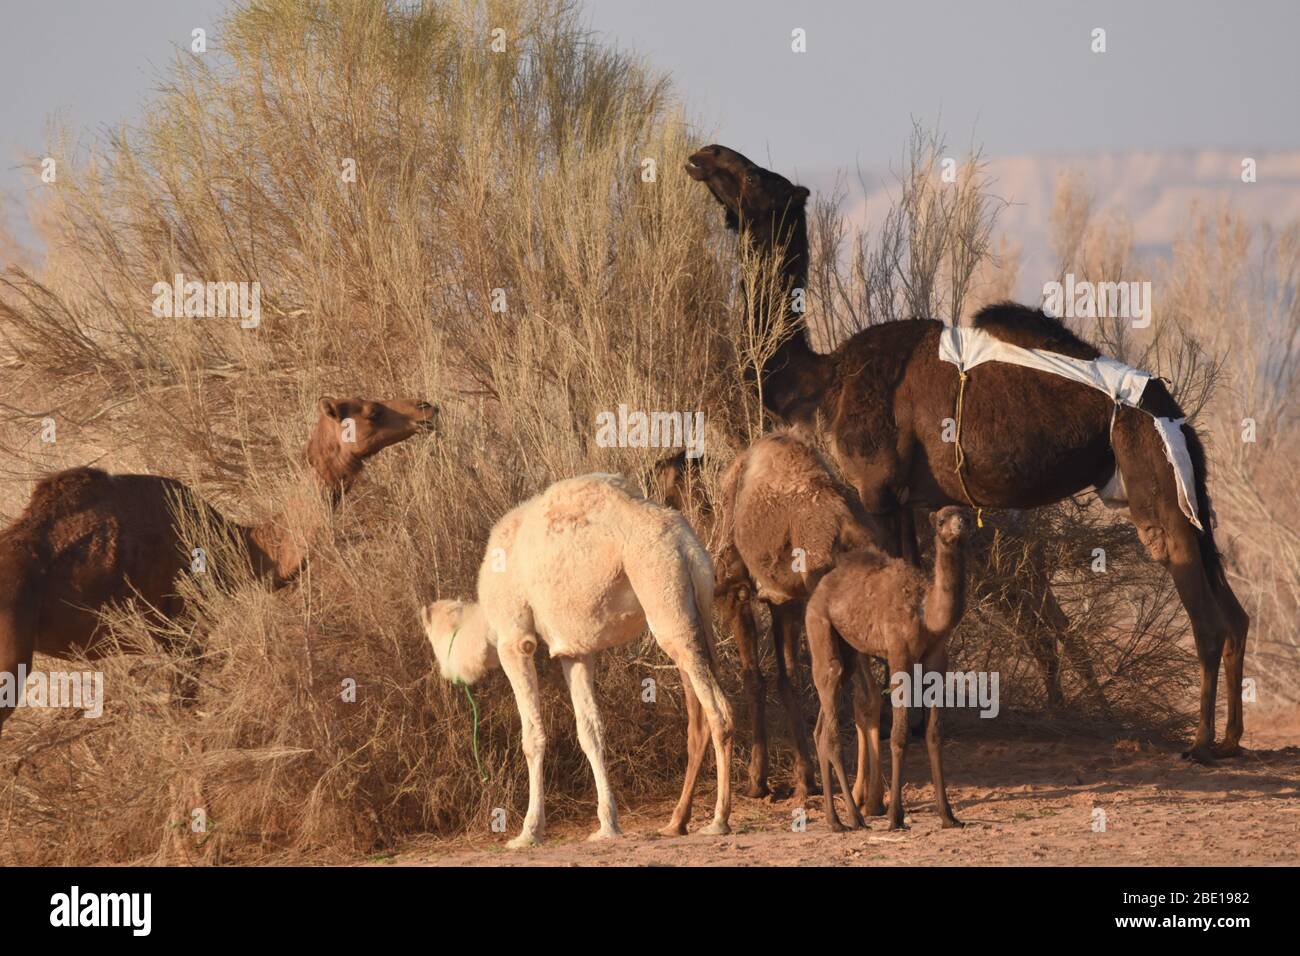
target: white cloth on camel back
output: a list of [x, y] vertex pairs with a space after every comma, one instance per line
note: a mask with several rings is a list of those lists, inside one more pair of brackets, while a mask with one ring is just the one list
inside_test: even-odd
[[[939, 357], [966, 372], [977, 366], [991, 361], [1017, 365], [1053, 374], [1088, 386], [1107, 394], [1113, 401], [1140, 409], [1140, 399], [1152, 374], [1104, 356], [1092, 360], [1080, 359], [1045, 350], [1025, 348], [1002, 341], [981, 328], [948, 326], [944, 329], [939, 339]], [[1204, 530], [1197, 511], [1194, 470], [1182, 426], [1186, 420], [1152, 417], [1176, 479], [1180, 510], [1198, 530]], [[1115, 474], [1105, 485], [1097, 488], [1098, 494], [1109, 503], [1126, 501], [1122, 477], [1117, 466]]]

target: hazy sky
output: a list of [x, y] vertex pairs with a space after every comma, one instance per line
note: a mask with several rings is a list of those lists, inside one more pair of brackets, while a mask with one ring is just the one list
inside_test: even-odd
[[[977, 139], [989, 155], [1200, 148], [1252, 151], [1300, 147], [1300, 55], [1300, 3], [1295, 0], [1091, 0], [930, 0], [880, 3], [861, 0], [589, 0], [586, 15], [595, 30], [672, 73], [693, 114], [722, 141], [786, 171], [885, 166], [900, 155], [913, 115], [929, 124], [940, 118], [955, 148]], [[51, 114], [89, 132], [139, 116], [161, 71], [195, 26], [212, 26], [227, 0], [0, 0], [0, 192], [12, 199], [31, 187], [29, 174], [13, 168], [22, 155], [40, 149]], [[1091, 30], [1105, 28], [1107, 53], [1091, 52]], [[807, 53], [791, 52], [791, 30], [806, 30]]]

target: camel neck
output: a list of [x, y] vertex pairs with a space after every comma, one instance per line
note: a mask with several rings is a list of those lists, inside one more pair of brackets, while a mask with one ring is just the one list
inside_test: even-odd
[[934, 579], [926, 595], [924, 609], [925, 628], [933, 634], [945, 637], [958, 623], [964, 612], [965, 595], [963, 550], [960, 542], [946, 543], [936, 540]]
[[[786, 333], [778, 346], [764, 361], [759, 372], [763, 405], [766, 410], [787, 424], [810, 423], [820, 402], [826, 383], [827, 359], [813, 350], [809, 343], [805, 311], [796, 303], [806, 303], [809, 256], [805, 213], [800, 208], [785, 228], [772, 228], [766, 236], [750, 235], [756, 251], [769, 258], [780, 255], [781, 259], [777, 273], [775, 294], [781, 297], [779, 307]], [[760, 289], [747, 304], [751, 326], [755, 328], [768, 328], [778, 308]]]
[[491, 632], [481, 606], [476, 603], [466, 605], [459, 624], [448, 637], [444, 673], [467, 684], [474, 684], [487, 672], [498, 665], [496, 650], [491, 640]]
[[310, 470], [290, 492], [281, 511], [269, 520], [250, 529], [247, 534], [248, 548], [254, 572], [260, 576], [269, 579], [276, 588], [285, 586], [300, 573], [317, 536], [329, 520], [329, 516], [361, 470], [360, 462], [340, 454], [324, 454], [314, 435], [306, 450]]

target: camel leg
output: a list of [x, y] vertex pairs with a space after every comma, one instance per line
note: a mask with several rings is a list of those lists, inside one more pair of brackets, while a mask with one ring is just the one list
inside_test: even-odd
[[546, 739], [542, 721], [540, 694], [534, 658], [536, 639], [530, 634], [521, 632], [501, 639], [498, 645], [498, 653], [502, 667], [512, 687], [520, 714], [522, 747], [527, 762], [529, 782], [529, 801], [522, 829], [519, 835], [508, 842], [507, 846], [514, 849], [536, 846], [541, 842], [545, 821], [542, 773]]
[[[1060, 673], [1060, 660], [1053, 634], [1031, 615], [1027, 619], [1018, 617], [1012, 609], [1012, 615], [1025, 647], [1038, 665], [1043, 680], [1046, 696], [1046, 708], [1048, 713], [1058, 713], [1064, 709], [1064, 700], [1061, 688]], [[1019, 602], [1014, 598], [1004, 603], [1013, 607]]]
[[769, 794], [768, 775], [768, 743], [765, 716], [765, 682], [759, 665], [757, 646], [757, 630], [751, 604], [742, 598], [737, 587], [729, 587], [718, 591], [718, 601], [722, 615], [732, 632], [741, 662], [744, 695], [749, 705], [752, 745], [748, 770], [748, 784], [744, 795], [761, 799]]
[[[943, 829], [964, 826], [954, 815], [947, 795], [942, 766], [941, 708], [937, 705], [933, 705], [929, 708], [926, 739], [937, 811], [941, 819]], [[924, 671], [946, 674], [948, 665], [946, 648], [942, 644], [933, 651], [925, 662]]]
[[733, 735], [732, 716], [725, 696], [712, 670], [707, 639], [700, 627], [671, 628], [661, 619], [656, 621], [653, 615], [648, 613], [650, 628], [657, 641], [682, 672], [688, 677], [706, 717], [713, 741], [717, 770], [718, 793], [713, 821], [699, 832], [711, 835], [724, 835], [731, 832], [728, 821], [731, 808], [730, 769]]
[[882, 698], [880, 687], [876, 681], [868, 657], [860, 656], [858, 678], [866, 697], [866, 747], [865, 762], [869, 776], [864, 799], [861, 804], [862, 813], [866, 816], [882, 816], [885, 812], [883, 797], [883, 768], [881, 760], [880, 733]]
[[[1199, 552], [1198, 542], [1190, 536], [1190, 528], [1171, 549], [1170, 571], [1192, 624], [1201, 670], [1201, 710], [1197, 733], [1192, 748], [1184, 755], [1203, 763], [1218, 758], [1237, 756], [1241, 753], [1240, 740], [1243, 733], [1242, 686], [1246, 641], [1249, 619], [1222, 575], [1222, 569], [1207, 570]], [[1214, 744], [1215, 712], [1219, 664], [1224, 664], [1225, 692], [1227, 699], [1227, 718], [1224, 741]], [[1193, 548], [1197, 551], [1191, 559], [1186, 556]], [[1212, 576], [1222, 578], [1212, 583]]]
[[688, 721], [687, 738], [688, 755], [687, 766], [682, 792], [669, 823], [657, 832], [664, 836], [687, 835], [687, 825], [691, 817], [693, 795], [698, 775], [710, 736], [709, 726], [699, 699], [694, 690], [689, 675], [683, 671], [681, 675]]
[[1028, 568], [1023, 587], [1013, 595], [1004, 592], [1017, 623], [1027, 625], [1031, 632], [1027, 637], [1031, 652], [1038, 660], [1043, 673], [1049, 713], [1065, 708], [1061, 689], [1060, 658], [1056, 640], [1057, 633], [1069, 625], [1052, 592], [1046, 564], [1045, 547], [1040, 539], [1030, 539], [1025, 557]]
[[1066, 660], [1082, 680], [1089, 696], [1100, 714], [1104, 717], [1109, 717], [1111, 710], [1103, 689], [1097, 677], [1092, 658], [1077, 633], [1069, 629], [1063, 629], [1058, 632], [1059, 637]]
[[866, 813], [866, 803], [867, 780], [871, 765], [869, 750], [870, 718], [870, 703], [864, 684], [865, 659], [859, 656], [852, 664], [857, 673], [851, 678], [853, 707], [857, 746], [857, 757], [855, 779], [852, 796], [853, 802]]
[[[1180, 511], [1175, 480], [1155, 429], [1141, 413], [1125, 409], [1117, 421], [1113, 436], [1116, 458], [1129, 490], [1131, 518], [1148, 555], [1168, 568], [1192, 627], [1201, 671], [1200, 716], [1192, 747], [1183, 756], [1208, 764], [1219, 754], [1236, 753], [1241, 732], [1240, 679], [1233, 686], [1233, 670], [1240, 671], [1237, 653], [1244, 657], [1247, 620], [1230, 621], [1241, 606], [1223, 596], [1228, 587], [1221, 567], [1211, 567], [1202, 551], [1202, 533], [1208, 550], [1213, 548], [1210, 529], [1200, 533]], [[1226, 643], [1231, 643], [1228, 694], [1230, 721], [1223, 748], [1214, 747], [1215, 710], [1219, 669]], [[1208, 522], [1211, 516], [1205, 512], [1201, 517]]]
[[805, 718], [792, 680], [798, 672], [799, 633], [803, 614], [803, 603], [794, 601], [772, 608], [772, 622], [777, 674], [778, 689], [787, 717], [791, 735], [795, 744], [794, 799], [802, 804], [810, 794], [818, 793], [813, 770]]
[[[839, 788], [847, 803], [852, 828], [857, 829], [865, 826], [852, 790], [848, 783], [842, 756], [842, 748], [837, 723], [834, 719], [831, 724], [831, 731], [834, 736], [834, 745], [830, 753], [832, 766], [835, 772]], [[852, 672], [857, 664], [857, 653], [832, 632], [833, 640], [841, 668], [833, 700], [837, 702], [840, 690], [845, 680], [852, 681]], [[860, 741], [865, 733], [865, 714], [860, 713], [855, 701], [855, 727]]]
[[570, 690], [580, 744], [592, 768], [597, 792], [599, 829], [590, 836], [592, 840], [618, 837], [622, 835], [618, 825], [616, 802], [605, 765], [604, 730], [594, 695], [594, 685], [591, 655], [578, 658], [566, 658], [561, 661], [564, 677]]
[[[836, 781], [848, 804], [851, 828], [856, 829], [864, 826], [844, 771], [836, 717], [838, 697], [844, 669], [830, 622], [816, 607], [810, 606], [807, 611], [805, 627], [813, 662], [813, 676], [820, 703], [820, 710], [816, 725], [816, 744], [823, 785], [824, 806], [828, 827], [833, 832], [842, 832], [845, 828], [839, 819], [834, 802]], [[835, 780], [831, 776], [832, 766], [835, 771]]]
[[[906, 829], [902, 796], [903, 770], [906, 751], [910, 735], [908, 718], [910, 705], [894, 706], [891, 728], [891, 795], [888, 811], [890, 830]], [[910, 662], [902, 657], [891, 657], [889, 663], [890, 680], [894, 674], [911, 674]], [[920, 688], [912, 688], [912, 695], [917, 696], [920, 692]]]
[[[1168, 512], [1178, 506], [1159, 502], [1154, 510], [1161, 516], [1154, 518], [1130, 508], [1141, 540], [1151, 555], [1167, 567], [1191, 623], [1199, 662], [1201, 683], [1199, 723], [1192, 746], [1183, 756], [1203, 763], [1212, 762], [1215, 756], [1214, 745], [1218, 675], [1229, 628], [1220, 603], [1214, 592], [1203, 563], [1196, 531], [1179, 511], [1176, 517]], [[1240, 723], [1240, 683], [1234, 688], [1229, 686], [1229, 707], [1233, 706], [1232, 698], [1237, 697], [1237, 718]]]
[[1212, 761], [1216, 717], [1215, 712], [1219, 669], [1225, 642], [1227, 629], [1218, 605], [1214, 599], [1199, 560], [1191, 561], [1181, 557], [1169, 561], [1169, 569], [1182, 602], [1191, 620], [1200, 668], [1201, 684], [1199, 724], [1192, 747], [1184, 756], [1205, 763]]
[[1224, 741], [1212, 749], [1215, 757], [1229, 757], [1241, 754], [1240, 742], [1243, 732], [1242, 702], [1245, 650], [1250, 618], [1239, 602], [1221, 571], [1212, 581], [1221, 610], [1229, 625], [1224, 655], [1225, 687], [1227, 694], [1227, 717]]

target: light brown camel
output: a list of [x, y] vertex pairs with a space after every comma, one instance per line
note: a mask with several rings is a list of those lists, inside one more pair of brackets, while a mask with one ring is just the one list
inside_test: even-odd
[[[965, 606], [964, 542], [976, 525], [971, 513], [963, 507], [947, 506], [931, 516], [935, 527], [935, 562], [933, 582], [909, 562], [870, 549], [844, 556], [822, 580], [806, 606], [806, 627], [821, 710], [817, 726], [817, 746], [824, 788], [827, 821], [832, 831], [844, 829], [835, 811], [830, 769], [833, 765], [840, 790], [849, 795], [835, 717], [841, 682], [854, 668], [868, 687], [867, 756], [870, 778], [865, 802], [867, 815], [880, 812], [883, 773], [880, 757], [881, 694], [869, 667], [855, 667], [858, 655], [885, 659], [890, 680], [912, 680], [914, 664], [921, 664], [925, 673], [943, 675], [947, 670], [946, 639], [962, 618]], [[909, 737], [906, 707], [895, 709], [891, 732], [891, 794], [889, 808], [890, 830], [903, 828], [902, 769]], [[940, 706], [932, 703], [928, 716], [926, 738], [937, 809], [944, 828], [960, 826], [949, 805], [942, 771]], [[852, 828], [864, 825], [855, 799], [848, 800]], [[904, 697], [916, 704], [921, 689], [913, 685]], [[858, 773], [862, 775], [864, 761], [859, 757]]]
[[[806, 600], [842, 554], [874, 546], [874, 530], [853, 493], [838, 483], [816, 450], [792, 434], [776, 433], [764, 436], [734, 460], [723, 477], [716, 590], [731, 619], [742, 662], [755, 739], [749, 766], [749, 795], [760, 796], [767, 792], [767, 759], [763, 688], [756, 657], [757, 636], [751, 616], [746, 613], [751, 595], [766, 601], [773, 607], [773, 638], [776, 645], [778, 687], [796, 746], [795, 799], [801, 801], [815, 790], [804, 719], [792, 679], [797, 675], [797, 640]], [[866, 698], [857, 694], [854, 704], [860, 718], [865, 714]], [[855, 796], [861, 798], [866, 775], [860, 774]]]
[[561, 481], [505, 514], [491, 531], [478, 578], [478, 604], [443, 600], [421, 609], [422, 622], [444, 677], [471, 683], [500, 665], [510, 682], [521, 717], [522, 745], [528, 766], [529, 801], [521, 833], [508, 844], [514, 849], [538, 844], [544, 832], [543, 763], [546, 744], [534, 655], [540, 640], [561, 663], [571, 693], [579, 741], [591, 765], [597, 790], [599, 827], [592, 839], [619, 837], [615, 797], [605, 768], [603, 727], [594, 697], [594, 657], [597, 652], [633, 641], [647, 628], [681, 673], [688, 720], [686, 774], [681, 797], [663, 834], [686, 834], [696, 778], [711, 734], [717, 767], [717, 800], [713, 821], [701, 831], [708, 834], [729, 834], [732, 727], [730, 708], [717, 679], [711, 615], [714, 575], [709, 555], [680, 513], [645, 499], [620, 475], [595, 474]]
[[[910, 507], [967, 504], [992, 508], [1035, 508], [1108, 484], [1118, 467], [1127, 490], [1130, 515], [1150, 556], [1168, 568], [1193, 629], [1201, 670], [1200, 719], [1189, 757], [1205, 762], [1240, 753], [1243, 670], [1249, 619], [1229, 585], [1208, 523], [1201, 534], [1180, 509], [1176, 481], [1151, 416], [1180, 419], [1183, 413], [1160, 380], [1150, 380], [1142, 394], [1141, 409], [1116, 405], [1099, 390], [1046, 372], [992, 361], [969, 370], [965, 379], [961, 431], [964, 467], [956, 471], [954, 443], [945, 440], [944, 422], [954, 417], [961, 378], [955, 365], [938, 357], [942, 323], [928, 318], [886, 322], [862, 330], [825, 355], [810, 347], [802, 318], [787, 293], [783, 310], [796, 326], [759, 370], [764, 405], [775, 417], [790, 424], [823, 428], [843, 476], [854, 486], [868, 512], [892, 526], [891, 542], [915, 541]], [[723, 205], [728, 223], [759, 249], [779, 255], [787, 287], [804, 286], [809, 258], [804, 204], [809, 192], [727, 148], [713, 144], [692, 154], [685, 168]], [[1009, 304], [983, 309], [973, 325], [1010, 344], [1092, 361], [1101, 354], [1059, 322], [1037, 311]], [[1197, 512], [1209, 519], [1205, 455], [1194, 429], [1181, 428], [1194, 467]], [[1225, 649], [1228, 715], [1224, 741], [1214, 744], [1215, 707], [1219, 669]]]
[[[112, 652], [97, 612], [132, 599], [143, 601], [155, 619], [174, 619], [184, 610], [175, 581], [190, 569], [193, 543], [185, 540], [183, 528], [207, 522], [218, 528], [248, 556], [254, 572], [278, 588], [292, 580], [303, 566], [313, 529], [284, 519], [296, 508], [311, 513], [302, 499], [289, 502], [283, 515], [249, 528], [222, 517], [180, 481], [153, 475], [113, 475], [84, 466], [52, 474], [38, 483], [23, 514], [0, 535], [0, 674], [14, 675], [31, 666], [34, 651], [61, 658], [79, 650], [92, 658]], [[334, 504], [360, 473], [365, 460], [382, 449], [434, 427], [438, 409], [425, 401], [322, 398], [306, 452], [314, 486], [305, 494], [326, 494]], [[182, 698], [192, 698], [195, 689], [187, 678], [179, 689]], [[190, 643], [173, 649], [189, 657], [198, 652]], [[176, 507], [190, 509], [189, 520], [177, 520]], [[0, 728], [9, 712], [0, 707]]]

